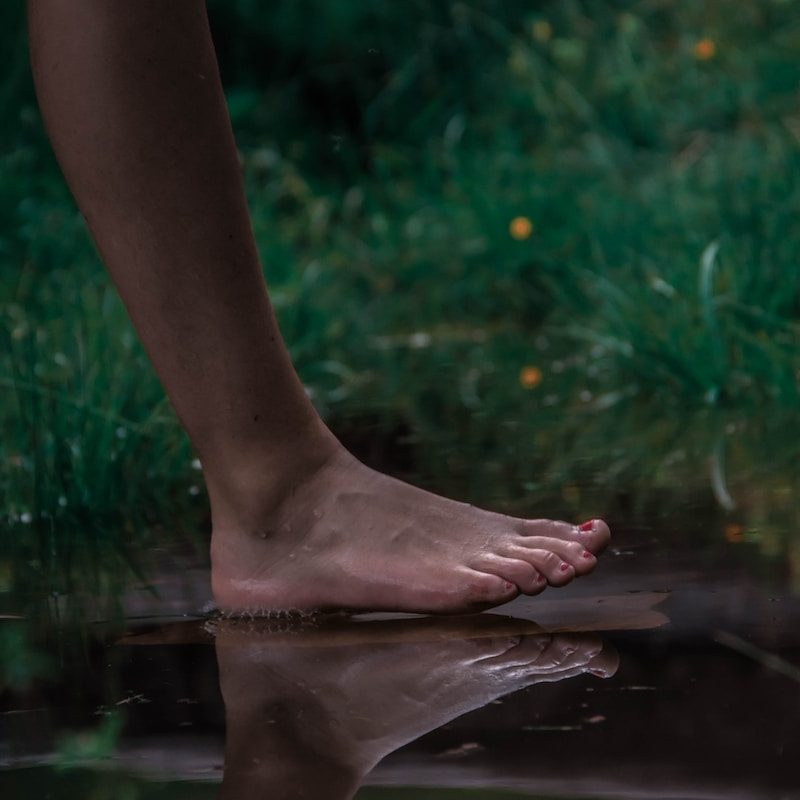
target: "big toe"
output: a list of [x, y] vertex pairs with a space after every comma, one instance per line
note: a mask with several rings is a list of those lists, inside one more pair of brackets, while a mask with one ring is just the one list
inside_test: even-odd
[[597, 517], [577, 525], [562, 521], [546, 519], [527, 519], [519, 520], [518, 531], [523, 537], [541, 537], [559, 539], [565, 542], [574, 542], [579, 544], [595, 555], [601, 553], [609, 544], [611, 537], [609, 526], [602, 520]]
[[603, 551], [608, 545], [611, 538], [611, 534], [609, 526], [603, 520], [598, 518], [589, 520], [575, 527], [578, 540], [584, 544], [586, 548], [596, 555]]

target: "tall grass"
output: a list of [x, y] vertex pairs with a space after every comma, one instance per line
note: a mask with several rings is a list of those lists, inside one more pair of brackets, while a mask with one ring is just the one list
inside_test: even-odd
[[[247, 182], [254, 228], [277, 313], [296, 364], [318, 407], [344, 437], [398, 468], [402, 464], [426, 481], [485, 503], [541, 513], [599, 511], [621, 493], [665, 486], [726, 501], [748, 504], [747, 476], [764, 467], [779, 470], [774, 486], [793, 486], [793, 437], [800, 405], [800, 201], [799, 14], [790, 2], [576, 2], [361, 3], [356, 2], [210, 2], [214, 30]], [[0, 137], [0, 340], [0, 507], [5, 585], [71, 590], [87, 579], [102, 589], [104, 564], [132, 571], [144, 546], [179, 526], [204, 532], [204, 502], [188, 445], [90, 243], [44, 140], [24, 60], [20, 9], [3, 7], [3, 38], [17, 52], [1, 86], [8, 123]]]

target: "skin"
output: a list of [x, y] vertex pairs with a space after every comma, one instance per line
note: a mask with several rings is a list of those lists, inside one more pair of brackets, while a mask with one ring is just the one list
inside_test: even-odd
[[510, 620], [494, 618], [495, 625], [482, 625], [472, 631], [464, 624], [458, 632], [442, 626], [442, 621], [422, 627], [419, 620], [401, 620], [388, 627], [353, 624], [348, 631], [339, 631], [340, 643], [324, 642], [295, 633], [293, 637], [275, 637], [263, 631], [219, 625], [215, 635], [221, 689], [226, 711], [226, 753], [221, 798], [352, 798], [367, 773], [388, 753], [463, 714], [499, 697], [537, 683], [559, 681], [590, 672], [604, 678], [616, 673], [618, 656], [594, 634], [514, 634]]
[[586, 533], [567, 523], [511, 518], [441, 498], [369, 469], [347, 452], [319, 418], [292, 366], [273, 314], [252, 234], [235, 146], [203, 3], [198, 0], [115, 2], [111, 0], [28, 0], [31, 60], [41, 111], [57, 158], [96, 244], [166, 392], [201, 461], [212, 508], [212, 588], [219, 606], [233, 612], [272, 609], [378, 609], [447, 613], [469, 611], [506, 602], [520, 593], [534, 594], [591, 572], [610, 535], [607, 526], [597, 519]]

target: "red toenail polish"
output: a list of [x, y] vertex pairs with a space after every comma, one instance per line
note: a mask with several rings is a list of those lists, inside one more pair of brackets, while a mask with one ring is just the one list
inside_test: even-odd
[[569, 569], [569, 565], [566, 563], [562, 563], [560, 567], [560, 570], [563, 572], [568, 570]]
[[581, 524], [578, 529], [583, 532], [589, 532], [594, 529], [595, 521], [591, 520]]
[[592, 556], [591, 552], [585, 551], [582, 554], [584, 558], [591, 558]]

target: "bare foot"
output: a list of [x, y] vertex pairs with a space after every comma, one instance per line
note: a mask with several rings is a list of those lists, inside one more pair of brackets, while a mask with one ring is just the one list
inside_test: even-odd
[[441, 621], [419, 626], [418, 620], [402, 620], [388, 625], [354, 624], [338, 634], [347, 644], [320, 644], [317, 637], [297, 633], [282, 640], [257, 631], [219, 625], [216, 631], [216, 649], [227, 721], [226, 762], [221, 798], [351, 797], [364, 775], [387, 754], [439, 726], [498, 697], [537, 683], [558, 681], [590, 672], [606, 678], [615, 673], [618, 663], [616, 653], [593, 634], [513, 635], [513, 620], [494, 618], [497, 635], [485, 624], [470, 632], [467, 620], [454, 632]]
[[223, 514], [215, 510], [212, 496], [212, 589], [221, 610], [257, 613], [272, 609], [327, 610], [384, 610], [423, 613], [462, 613], [506, 603], [520, 593], [538, 594], [548, 586], [560, 587], [596, 568], [596, 556], [609, 543], [609, 529], [600, 519], [578, 526], [563, 522], [513, 518], [436, 496], [368, 468], [339, 446], [322, 464], [302, 475], [280, 495], [262, 503], [249, 499]]

